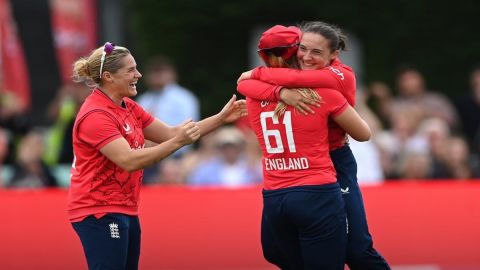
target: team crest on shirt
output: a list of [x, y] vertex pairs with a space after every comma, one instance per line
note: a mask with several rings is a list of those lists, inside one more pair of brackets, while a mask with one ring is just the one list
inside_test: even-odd
[[262, 109], [263, 108], [269, 105], [270, 102], [268, 101], [261, 101], [260, 106], [261, 104]]

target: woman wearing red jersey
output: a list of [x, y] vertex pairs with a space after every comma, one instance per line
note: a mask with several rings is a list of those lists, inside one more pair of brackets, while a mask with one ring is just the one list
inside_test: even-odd
[[[257, 99], [272, 101], [281, 100], [293, 106], [303, 113], [311, 113], [312, 109], [307, 105], [313, 105], [315, 101], [292, 90], [284, 89], [275, 85], [292, 88], [299, 87], [326, 87], [336, 89], [346, 98], [350, 105], [354, 107], [356, 86], [354, 73], [352, 69], [342, 63], [338, 57], [341, 50], [345, 49], [345, 42], [346, 38], [338, 28], [323, 22], [308, 22], [301, 27], [303, 34], [297, 51], [298, 63], [302, 70], [279, 68], [260, 67], [242, 74], [238, 81], [249, 78], [260, 80], [272, 84], [271, 86], [266, 85], [258, 92], [245, 88], [240, 92], [246, 96]], [[338, 124], [330, 123], [329, 130], [330, 154], [337, 173], [337, 179], [341, 187], [346, 207], [349, 229], [347, 255], [346, 261], [350, 269], [391, 269], [386, 261], [373, 247], [373, 241], [368, 229], [365, 211], [362, 196], [356, 178], [357, 167], [355, 159], [347, 143], [344, 130]]]
[[[297, 113], [290, 106], [280, 115], [276, 114], [278, 102], [250, 98], [247, 94], [247, 106], [250, 123], [257, 137], [263, 153], [264, 185], [263, 195], [264, 205], [262, 216], [262, 246], [265, 258], [282, 269], [343, 269], [345, 257], [347, 240], [346, 215], [339, 185], [336, 181], [335, 171], [329, 155], [328, 126], [328, 119], [332, 119], [356, 139], [362, 141], [368, 140], [370, 136], [369, 127], [358, 115], [339, 92], [325, 88], [314, 89], [321, 98], [322, 103], [320, 107], [314, 108], [314, 114], [304, 116]], [[296, 62], [294, 55], [300, 38], [300, 29], [293, 27], [285, 27], [277, 25], [263, 33], [259, 43], [259, 52], [267, 66], [284, 67]], [[256, 80], [241, 80], [238, 86], [239, 92], [261, 92], [272, 85]]]
[[[76, 118], [73, 133], [73, 145], [75, 157], [71, 168], [71, 182], [68, 201], [68, 216], [82, 243], [89, 269], [137, 269], [140, 251], [140, 226], [138, 218], [138, 199], [144, 168], [163, 159], [181, 147], [192, 143], [200, 137], [225, 123], [234, 121], [246, 114], [245, 100], [237, 101], [234, 95], [220, 113], [196, 123], [189, 120], [178, 126], [172, 127], [151, 116], [130, 98], [137, 94], [136, 84], [142, 76], [138, 71], [135, 60], [128, 49], [108, 43], [95, 50], [86, 58], [82, 58], [75, 63], [73, 72], [76, 82], [85, 81], [94, 88], [83, 104]], [[144, 148], [144, 139], [158, 143], [155, 147]]]

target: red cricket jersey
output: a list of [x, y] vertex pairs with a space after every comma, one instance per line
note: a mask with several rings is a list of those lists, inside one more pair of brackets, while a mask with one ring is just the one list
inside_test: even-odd
[[[337, 57], [330, 66], [316, 70], [299, 70], [284, 68], [277, 68], [259, 67], [253, 70], [252, 74], [252, 78], [276, 85], [276, 88], [264, 86], [257, 92], [253, 92], [252, 89], [239, 89], [239, 92], [246, 96], [260, 100], [279, 101], [279, 90], [283, 87], [289, 88], [302, 87], [312, 87], [331, 88], [339, 91], [347, 100], [349, 104], [353, 107], [355, 106], [356, 82], [355, 75], [351, 67], [343, 64]], [[345, 131], [333, 121], [329, 122], [329, 138], [331, 151], [345, 145]]]
[[77, 115], [73, 130], [73, 141], [74, 159], [71, 170], [71, 182], [67, 207], [69, 219], [73, 222], [81, 220], [87, 216], [94, 214], [100, 215], [111, 212], [133, 215], [138, 215], [139, 192], [144, 170], [140, 170], [130, 173], [122, 169], [101, 153], [100, 149], [110, 142], [121, 137], [126, 138], [132, 150], [144, 148], [144, 140], [143, 129], [152, 123], [154, 118], [128, 97], [123, 99], [125, 107], [119, 106], [97, 88], [85, 101]]
[[[348, 106], [346, 99], [337, 91], [330, 89], [316, 89], [324, 101], [319, 108], [315, 108], [315, 113], [306, 116], [289, 107], [285, 113], [278, 119], [274, 117], [274, 112], [277, 102], [257, 100], [247, 97], [248, 117], [251, 125], [256, 135], [262, 150], [263, 156], [264, 188], [270, 190], [296, 186], [313, 185], [322, 185], [336, 182], [336, 173], [330, 158], [329, 151], [328, 131], [327, 126], [329, 117], [335, 117], [344, 111]], [[241, 83], [247, 83], [254, 90], [263, 87], [263, 82], [255, 80], [246, 80]]]

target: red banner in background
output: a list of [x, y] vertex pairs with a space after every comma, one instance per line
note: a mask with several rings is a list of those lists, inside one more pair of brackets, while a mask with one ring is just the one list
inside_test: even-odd
[[54, 46], [56, 50], [57, 60], [59, 64], [61, 77], [64, 83], [72, 82], [71, 81], [73, 63], [80, 57], [87, 55], [90, 51], [96, 47], [97, 40], [96, 5], [96, 0], [50, 0], [50, 4], [52, 23], [52, 30], [54, 37]]
[[19, 39], [16, 24], [13, 17], [9, 0], [0, 0], [0, 86], [0, 91], [2, 94], [2, 106], [7, 105], [16, 110], [22, 111], [29, 108], [31, 99], [30, 94], [30, 88], [29, 75], [24, 54], [22, 45]]

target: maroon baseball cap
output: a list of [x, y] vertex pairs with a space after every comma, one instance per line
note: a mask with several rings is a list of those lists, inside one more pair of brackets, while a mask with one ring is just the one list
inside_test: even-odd
[[263, 50], [278, 47], [285, 47], [294, 46], [298, 44], [301, 36], [301, 32], [299, 28], [292, 26], [287, 27], [280, 25], [275, 25], [263, 33], [259, 41], [258, 48], [259, 50]]

